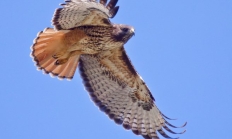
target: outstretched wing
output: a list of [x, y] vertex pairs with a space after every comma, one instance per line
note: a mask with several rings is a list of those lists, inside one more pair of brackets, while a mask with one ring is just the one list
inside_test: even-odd
[[66, 3], [65, 4], [61, 4], [62, 8], [60, 8], [56, 9], [54, 16], [52, 20], [54, 26], [56, 30], [69, 29], [80, 26], [85, 25], [90, 25], [95, 26], [93, 25], [103, 26], [107, 26], [111, 25], [109, 18], [113, 18], [116, 14], [119, 8], [118, 6], [115, 7], [116, 4], [118, 0], [110, 0], [110, 1], [106, 6], [107, 0], [100, 0], [100, 2], [99, 3], [94, 0], [71, 0], [69, 1], [65, 1]]
[[[123, 47], [117, 48], [111, 51], [102, 52], [96, 55], [82, 55], [80, 59], [80, 72], [86, 89], [89, 93], [92, 99], [99, 108], [103, 111], [112, 119], [118, 124], [123, 124], [123, 127], [127, 129], [131, 129], [135, 134], [144, 136], [144, 138], [149, 139], [158, 139], [157, 131], [163, 136], [167, 138], [171, 138], [163, 131], [163, 128], [172, 133], [177, 134], [169, 129], [166, 125], [176, 128], [165, 120], [167, 117], [162, 114], [154, 103], [154, 99], [152, 95], [144, 82], [134, 69], [130, 61], [125, 52]], [[183, 132], [178, 134], [185, 133]]]

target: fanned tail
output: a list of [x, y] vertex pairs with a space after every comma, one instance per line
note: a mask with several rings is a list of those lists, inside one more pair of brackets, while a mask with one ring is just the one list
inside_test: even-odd
[[64, 35], [69, 31], [55, 31], [54, 29], [50, 28], [46, 28], [45, 30], [38, 33], [37, 37], [34, 41], [34, 43], [31, 48], [31, 56], [35, 62], [39, 70], [43, 70], [45, 74], [49, 74], [53, 76], [58, 76], [58, 78], [63, 79], [63, 78], [72, 79], [76, 70], [78, 63], [80, 55], [76, 55], [72, 56], [65, 61], [61, 64], [59, 64], [55, 55], [64, 52], [67, 48], [63, 40]]

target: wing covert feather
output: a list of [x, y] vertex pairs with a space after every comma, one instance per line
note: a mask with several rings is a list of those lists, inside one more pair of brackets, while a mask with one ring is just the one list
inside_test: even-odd
[[118, 10], [118, 6], [115, 7], [117, 0], [110, 0], [108, 5], [106, 6], [105, 6], [107, 1], [106, 0], [102, 0], [99, 2], [91, 0], [71, 0], [69, 1], [65, 1], [65, 3], [61, 4], [62, 8], [57, 8], [55, 12], [52, 20], [52, 24], [56, 30], [69, 29], [80, 26], [87, 25], [107, 26], [111, 25], [109, 18], [113, 18], [116, 14]]
[[80, 58], [80, 63], [79, 68], [80, 72], [85, 88], [89, 93], [91, 98], [101, 111], [105, 112], [108, 116], [118, 124], [122, 124], [125, 129], [131, 129], [135, 134], [140, 135], [147, 139], [159, 139], [157, 132], [159, 132], [163, 137], [168, 137], [165, 132], [163, 132], [162, 128], [167, 129], [173, 133], [166, 125], [166, 120], [165, 118], [154, 103], [154, 99], [151, 94], [146, 85], [142, 80], [135, 70], [126, 54], [123, 47], [117, 48], [111, 51], [102, 52], [96, 55], [82, 55]]

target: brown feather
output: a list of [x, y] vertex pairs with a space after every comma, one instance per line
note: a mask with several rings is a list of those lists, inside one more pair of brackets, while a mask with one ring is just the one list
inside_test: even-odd
[[107, 0], [100, 0], [100, 3], [105, 6], [107, 2]]
[[[59, 9], [56, 9], [52, 20], [52, 24], [53, 24], [55, 29], [57, 30], [61, 30], [62, 28], [60, 24], [59, 23], [59, 19], [61, 12], [62, 8], [57, 8]], [[63, 6], [67, 5], [65, 4], [61, 5]]]
[[107, 4], [106, 8], [110, 10], [112, 10], [115, 6], [117, 4], [118, 0], [109, 0], [111, 1]]
[[116, 7], [111, 10], [110, 9], [111, 18], [115, 18], [114, 17], [117, 13], [119, 9], [119, 6], [116, 6]]
[[[46, 73], [61, 79], [65, 78], [72, 79], [79, 63], [80, 72], [86, 90], [88, 91], [91, 98], [101, 111], [105, 112], [108, 116], [118, 124], [122, 124], [125, 129], [130, 129], [137, 135], [141, 135], [146, 139], [159, 139], [156, 132], [159, 132], [164, 138], [170, 138], [163, 130], [163, 128], [173, 134], [183, 134], [185, 131], [178, 133], [171, 130], [167, 125], [176, 128], [165, 120], [169, 118], [162, 114], [155, 104], [155, 100], [150, 91], [133, 66], [125, 51], [123, 46], [134, 34], [134, 28], [130, 26], [121, 24], [112, 24], [109, 19], [114, 17], [117, 13], [120, 7], [116, 5], [119, 0], [110, 0], [107, 5], [107, 0], [101, 0], [98, 2], [95, 0], [69, 0], [62, 4], [61, 3], [62, 8], [58, 8], [55, 12], [52, 22], [55, 29], [48, 28], [39, 33], [33, 44], [31, 56], [35, 62], [38, 69], [42, 70]], [[186, 125], [185, 123], [182, 127]]]
[[105, 23], [104, 21], [108, 20], [109, 18], [113, 18], [116, 14], [118, 10], [118, 7], [115, 7], [116, 4], [118, 0], [112, 0], [105, 6], [107, 2], [107, 0], [100, 0], [100, 2], [99, 2], [91, 0], [87, 1], [67, 1], [63, 4], [61, 4], [62, 7], [55, 10], [54, 15], [52, 20], [52, 24], [56, 30], [68, 29], [72, 29], [73, 28], [87, 25], [100, 26], [108, 26], [113, 24], [109, 24], [110, 22]]
[[165, 126], [170, 124], [166, 122], [165, 118], [154, 103], [154, 99], [152, 95], [146, 85], [138, 74], [135, 70], [128, 57], [125, 52], [124, 47], [119, 47], [109, 51], [101, 52], [97, 54], [93, 55], [82, 55], [80, 58], [80, 64], [79, 66], [81, 75], [86, 89], [89, 93], [92, 99], [98, 107], [108, 115], [110, 119], [113, 119], [117, 124], [121, 124], [125, 129], [132, 130], [135, 134], [140, 135], [147, 139], [159, 139], [157, 132], [158, 132], [163, 136], [167, 138], [170, 137], [161, 129], [164, 128], [169, 132], [175, 134], [177, 134]]

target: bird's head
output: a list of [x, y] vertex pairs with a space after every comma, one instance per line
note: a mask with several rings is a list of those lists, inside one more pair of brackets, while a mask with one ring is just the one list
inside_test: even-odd
[[118, 24], [114, 24], [113, 27], [112, 36], [115, 41], [119, 41], [124, 43], [125, 44], [134, 34], [135, 36], [135, 31], [133, 27], [128, 25]]

